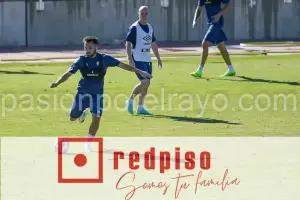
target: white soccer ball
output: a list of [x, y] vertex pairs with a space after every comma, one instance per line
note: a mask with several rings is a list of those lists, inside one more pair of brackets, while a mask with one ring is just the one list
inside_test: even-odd
[[58, 138], [55, 142], [55, 148], [54, 146], [55, 150], [56, 153], [60, 153], [64, 154], [68, 152], [69, 148], [69, 142], [62, 142], [62, 152], [57, 152], [59, 151], [58, 147], [59, 143], [59, 139]]

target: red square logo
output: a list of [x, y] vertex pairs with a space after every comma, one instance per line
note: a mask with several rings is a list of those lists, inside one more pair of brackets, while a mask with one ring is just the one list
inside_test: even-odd
[[[98, 176], [94, 178], [63, 178], [63, 157], [62, 159], [63, 154], [62, 153], [58, 153], [58, 183], [103, 183], [103, 138], [58, 138], [58, 152], [62, 152], [62, 144], [63, 142], [74, 143], [79, 143], [90, 142], [97, 143], [98, 147], [97, 158], [98, 156], [98, 163], [97, 161], [98, 166], [97, 168]], [[86, 159], [84, 155], [82, 154], [78, 154], [75, 156], [78, 156], [84, 159]]]

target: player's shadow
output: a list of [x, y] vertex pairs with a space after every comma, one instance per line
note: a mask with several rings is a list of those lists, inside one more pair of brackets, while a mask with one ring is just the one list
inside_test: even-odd
[[204, 123], [221, 124], [238, 125], [240, 125], [240, 123], [233, 123], [225, 120], [221, 120], [208, 118], [198, 118], [186, 117], [178, 116], [160, 115], [150, 115], [148, 116], [144, 116], [144, 117], [161, 118], [171, 119], [175, 121], [183, 122], [200, 123]]
[[29, 75], [55, 75], [53, 74], [47, 73], [43, 73], [28, 71], [24, 70], [18, 71], [12, 71], [0, 70], [0, 73], [7, 74], [14, 74]]
[[285, 84], [289, 85], [298, 86], [300, 85], [300, 82], [285, 81], [271, 80], [257, 78], [253, 78], [245, 76], [236, 76], [235, 77], [240, 79], [235, 79], [213, 78], [207, 78], [207, 79], [224, 80], [231, 81], [248, 82], [253, 82], [266, 83], [281, 84]]

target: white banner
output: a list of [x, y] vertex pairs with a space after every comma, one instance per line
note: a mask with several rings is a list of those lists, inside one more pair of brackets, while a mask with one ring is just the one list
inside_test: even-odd
[[242, 137], [238, 138], [232, 137], [220, 138], [216, 137], [206, 138], [131, 138], [127, 137], [121, 138], [105, 138], [92, 141], [92, 152], [84, 153], [84, 139], [73, 138], [61, 144], [69, 144], [68, 152], [61, 154], [56, 153], [54, 143], [57, 138], [39, 137], [18, 138], [14, 137], [2, 137], [1, 142], [1, 200], [80, 200], [84, 199], [95, 200], [109, 199], [116, 200], [130, 199], [135, 200], [172, 200], [176, 199], [185, 200], [203, 199], [214, 200], [265, 200], [269, 199], [276, 200], [298, 200], [300, 196], [299, 184], [300, 178], [300, 138], [283, 137], [279, 138], [269, 137]]

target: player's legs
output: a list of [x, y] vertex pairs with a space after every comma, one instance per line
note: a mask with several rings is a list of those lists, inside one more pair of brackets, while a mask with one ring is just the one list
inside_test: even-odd
[[[147, 111], [144, 107], [144, 103], [146, 96], [148, 92], [148, 89], [150, 85], [150, 79], [141, 77], [138, 73], [137, 75], [139, 79], [140, 79], [142, 84], [142, 89], [139, 98], [139, 100], [137, 112], [139, 114], [151, 114], [151, 113]], [[145, 67], [142, 68], [148, 69], [144, 71], [146, 71], [150, 74], [152, 74], [152, 63], [144, 63]]]
[[[221, 42], [218, 42], [217, 46], [224, 60], [228, 67], [228, 71], [223, 75], [220, 76], [235, 76], [236, 74], [236, 73], [232, 65], [231, 61], [230, 56], [225, 45], [224, 41], [219, 41]], [[225, 37], [226, 39], [226, 37], [223, 31], [222, 32], [222, 33]]]
[[150, 85], [150, 80], [148, 79], [143, 79], [142, 81], [141, 79], [142, 88], [139, 98], [138, 106], [137, 110], [137, 114], [151, 115], [151, 113], [144, 108], [144, 104], [145, 100], [148, 90], [148, 89]]
[[93, 113], [92, 114], [92, 121], [89, 128], [88, 140], [85, 144], [84, 146], [85, 152], [90, 152], [91, 150], [91, 139], [95, 137], [98, 131], [100, 126], [100, 122], [101, 116], [97, 115]]
[[227, 65], [231, 65], [231, 62], [229, 54], [226, 47], [225, 48], [225, 43], [223, 42], [221, 42], [217, 44], [217, 46], [224, 60]]
[[127, 109], [130, 114], [132, 114], [134, 113], [133, 108], [133, 101], [137, 95], [141, 95], [139, 97], [139, 105], [143, 105], [144, 104], [144, 100], [147, 93], [148, 88], [150, 84], [150, 80], [144, 79], [145, 80], [140, 80], [140, 84], [139, 82], [134, 88], [131, 94], [129, 99], [128, 99], [126, 103], [127, 105]]
[[133, 101], [137, 95], [139, 95], [143, 89], [143, 85], [141, 81], [140, 83], [139, 83], [134, 87], [130, 96], [128, 100], [129, 101]]
[[91, 136], [95, 136], [98, 130], [99, 130], [100, 120], [101, 117], [94, 114], [92, 114], [92, 120], [91, 124], [89, 128], [89, 133]]
[[[137, 76], [140, 81], [140, 83], [135, 86], [129, 98], [126, 103], [127, 105], [127, 109], [130, 114], [132, 114], [134, 113], [133, 108], [133, 101], [137, 95], [141, 95], [139, 97], [139, 103], [137, 113], [140, 114], [145, 114], [147, 115], [152, 114], [144, 108], [144, 103], [150, 84], [150, 79], [146, 78], [143, 77], [136, 73]], [[147, 72], [150, 74], [152, 74], [152, 63], [144, 62], [135, 62], [135, 66], [139, 69]]]
[[[88, 137], [89, 139], [94, 138], [97, 133], [99, 129], [101, 116], [102, 116], [103, 108], [103, 94], [93, 94], [92, 97], [92, 103], [89, 105], [91, 113], [92, 113], [92, 121], [89, 128]], [[91, 150], [90, 145], [91, 144], [89, 140], [88, 142], [85, 143], [85, 151], [88, 152]]]
[[216, 43], [216, 40], [218, 32], [218, 28], [213, 25], [210, 25], [208, 30], [207, 31], [205, 36], [204, 37], [202, 44], [202, 51], [201, 62], [197, 70], [196, 71], [191, 73], [191, 75], [198, 78], [202, 77], [202, 72], [208, 56], [209, 51], [209, 47]]
[[209, 47], [213, 45], [212, 44], [210, 41], [204, 40], [202, 43], [202, 51], [201, 62], [200, 66], [203, 66], [203, 68], [205, 64], [208, 56], [209, 51]]
[[89, 102], [91, 97], [88, 96], [90, 95], [80, 93], [78, 92], [75, 96], [74, 101], [73, 99], [72, 107], [70, 111], [70, 120], [73, 121], [79, 120], [80, 123], [84, 122], [86, 114], [86, 108], [90, 107], [89, 106]]
[[93, 135], [97, 135], [96, 134], [99, 128], [99, 124], [101, 116], [102, 116], [103, 110], [103, 94], [93, 94], [92, 97], [92, 104], [90, 106], [90, 110], [92, 114], [92, 120], [91, 125], [89, 129], [89, 134]]

